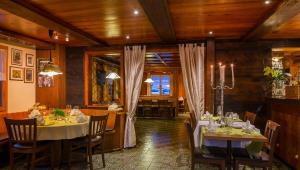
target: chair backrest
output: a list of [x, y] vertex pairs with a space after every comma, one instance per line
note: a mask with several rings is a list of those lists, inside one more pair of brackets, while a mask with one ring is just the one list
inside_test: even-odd
[[188, 135], [190, 143], [191, 151], [191, 153], [194, 153], [195, 149], [194, 138], [193, 130], [194, 131], [191, 125], [190, 119], [186, 119], [184, 123], [187, 130]]
[[255, 123], [256, 115], [255, 113], [246, 111], [244, 114], [243, 121], [245, 121], [249, 120], [251, 124], [254, 124]]
[[269, 152], [270, 160], [274, 159], [273, 158], [273, 154], [275, 149], [275, 146], [279, 132], [280, 125], [275, 122], [274, 122], [270, 120], [268, 120], [265, 128], [264, 136], [268, 138], [268, 141], [266, 145], [268, 147], [266, 148]]
[[191, 124], [193, 129], [195, 130], [197, 123], [197, 122], [194, 112], [190, 112], [189, 115], [190, 113]]
[[16, 143], [23, 144], [30, 144], [34, 145], [36, 144], [37, 132], [37, 126], [36, 119], [23, 119], [21, 120], [9, 119], [5, 117], [4, 119], [6, 126], [9, 138], [10, 143], [12, 144]]
[[104, 137], [107, 122], [108, 114], [100, 116], [92, 116], [90, 117], [89, 128], [89, 139], [92, 139], [98, 137]]

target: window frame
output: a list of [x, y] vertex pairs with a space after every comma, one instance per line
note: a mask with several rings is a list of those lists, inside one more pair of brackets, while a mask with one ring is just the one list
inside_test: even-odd
[[[152, 84], [149, 83], [148, 90], [149, 88], [148, 93], [151, 96], [163, 96], [168, 97], [173, 96], [173, 75], [171, 74], [160, 74], [154, 73], [156, 74], [152, 74], [150, 75], [152, 79], [152, 76], [158, 76], [160, 77], [159, 88], [159, 94], [152, 94]], [[170, 83], [170, 93], [167, 95], [163, 95], [162, 92], [162, 77], [164, 76], [169, 76], [170, 81], [169, 85]]]
[[5, 71], [6, 75], [5, 74], [6, 78], [3, 82], [2, 80], [2, 97], [1, 95], [2, 99], [2, 106], [0, 106], [0, 113], [3, 113], [7, 111], [7, 90], [8, 74], [8, 47], [6, 46], [0, 45], [0, 49], [4, 50], [4, 56], [6, 59]]

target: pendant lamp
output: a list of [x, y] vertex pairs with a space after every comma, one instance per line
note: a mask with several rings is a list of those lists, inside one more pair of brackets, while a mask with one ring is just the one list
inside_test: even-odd
[[[50, 50], [50, 54], [49, 61], [39, 73], [41, 75], [48, 76], [52, 76], [50, 77], [63, 74], [61, 70], [58, 65], [56, 65], [52, 62], [51, 49]], [[53, 35], [53, 30], [49, 30], [49, 36], [51, 40]]]

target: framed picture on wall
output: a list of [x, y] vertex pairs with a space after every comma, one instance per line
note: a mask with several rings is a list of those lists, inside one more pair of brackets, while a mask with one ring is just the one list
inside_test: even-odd
[[11, 65], [13, 65], [22, 66], [23, 64], [23, 59], [22, 52], [21, 50], [12, 48], [11, 51]]
[[54, 85], [54, 78], [50, 76], [39, 75], [38, 73], [43, 70], [44, 66], [49, 62], [49, 58], [38, 58], [37, 61], [37, 87], [41, 87], [39, 88], [46, 87], [53, 87]]
[[26, 66], [29, 67], [34, 67], [34, 58], [33, 54], [26, 54]]
[[24, 77], [25, 75], [24, 82], [27, 83], [34, 83], [34, 69], [32, 68], [25, 68], [24, 71]]
[[18, 67], [10, 66], [9, 77], [10, 80], [21, 81], [25, 80], [24, 79], [23, 71], [24, 69], [20, 67]]

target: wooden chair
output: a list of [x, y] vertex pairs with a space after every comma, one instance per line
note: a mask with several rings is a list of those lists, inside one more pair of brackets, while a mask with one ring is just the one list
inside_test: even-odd
[[238, 155], [233, 155], [234, 157], [235, 166], [235, 170], [237, 170], [239, 169], [239, 165], [247, 165], [251, 167], [259, 167], [264, 169], [272, 169], [272, 165], [274, 152], [276, 141], [279, 133], [279, 129], [280, 125], [268, 119], [264, 134], [264, 136], [268, 138], [268, 142], [265, 143], [263, 149], [260, 154], [261, 155], [256, 156], [253, 158], [250, 157], [249, 154], [245, 155], [246, 154], [242, 155], [241, 154], [240, 152]]
[[194, 112], [189, 112], [191, 121], [191, 124], [194, 131], [197, 125], [197, 122]]
[[71, 165], [72, 153], [81, 149], [84, 148], [86, 149], [85, 157], [87, 158], [91, 170], [93, 169], [92, 155], [97, 147], [100, 147], [100, 151], [102, 155], [103, 168], [104, 166], [105, 168], [104, 148], [103, 149], [105, 132], [107, 121], [108, 115], [103, 115], [101, 116], [92, 116], [90, 117], [89, 128], [89, 133], [86, 137], [78, 139], [72, 140], [71, 141], [69, 157], [68, 164]]
[[191, 161], [192, 165], [191, 168], [192, 170], [195, 168], [195, 164], [197, 163], [208, 164], [212, 164], [217, 165], [219, 166], [221, 170], [225, 170], [225, 166], [226, 160], [225, 162], [226, 154], [224, 150], [214, 147], [208, 147], [207, 146], [206, 151], [209, 151], [209, 153], [205, 153], [203, 149], [199, 148], [196, 148], [194, 144], [194, 139], [193, 130], [191, 124], [189, 120], [186, 120], [185, 123], [186, 128], [189, 136], [191, 151]]
[[[51, 160], [50, 151], [50, 145], [46, 143], [38, 143], [37, 140], [37, 126], [36, 119], [32, 119], [16, 120], [4, 118], [9, 138], [10, 161], [10, 169], [12, 170], [14, 166], [14, 156], [16, 153], [19, 154], [26, 154], [32, 157], [28, 157], [28, 166], [31, 170], [35, 167], [36, 163], [47, 159]], [[46, 152], [41, 156], [37, 156], [37, 154], [42, 152]], [[52, 169], [53, 167], [51, 163]], [[45, 153], [48, 152], [48, 154]]]
[[254, 124], [255, 123], [256, 115], [255, 113], [246, 111], [244, 114], [243, 119], [243, 121], [245, 121], [249, 120], [251, 124]]

